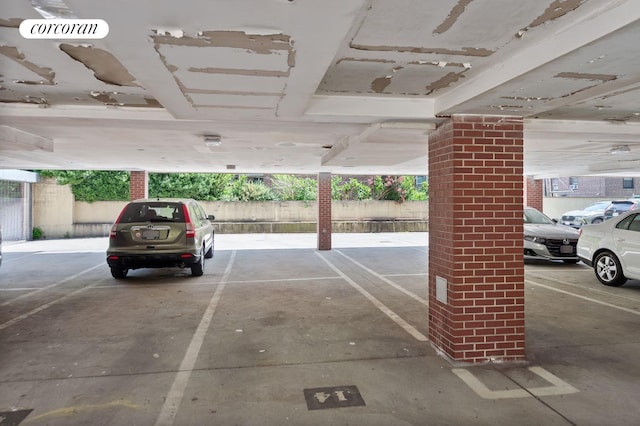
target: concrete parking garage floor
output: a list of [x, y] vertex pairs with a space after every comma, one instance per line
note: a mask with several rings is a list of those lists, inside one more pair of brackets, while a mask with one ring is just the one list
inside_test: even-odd
[[4, 243], [5, 260], [0, 268], [0, 425], [559, 425], [634, 425], [640, 423], [640, 368], [636, 359], [640, 349], [640, 281], [617, 288], [602, 287], [584, 264], [526, 263], [526, 363], [476, 366], [455, 365], [438, 355], [427, 340], [427, 233], [400, 233], [396, 234], [334, 234], [333, 251], [315, 251], [315, 234], [263, 235], [217, 235], [215, 257], [206, 263], [205, 276], [194, 278], [186, 271], [168, 269], [132, 271], [127, 281], [112, 280], [105, 262], [106, 239], [66, 240]]

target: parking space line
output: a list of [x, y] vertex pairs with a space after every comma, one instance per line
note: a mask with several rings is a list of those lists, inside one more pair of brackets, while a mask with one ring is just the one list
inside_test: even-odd
[[[24, 291], [37, 290], [41, 288], [37, 287], [25, 287], [21, 288], [19, 287], [17, 288], [0, 288], [0, 292], [5, 292], [20, 291]], [[3, 306], [4, 305], [0, 305], [1, 306]]]
[[95, 283], [76, 290], [68, 294], [36, 308], [26, 313], [12, 319], [4, 323], [0, 324], [0, 330], [3, 330], [23, 320], [61, 302], [85, 291], [95, 286], [105, 280], [102, 280]]
[[14, 302], [41, 292], [44, 291], [74, 279], [97, 268], [105, 265], [105, 262], [101, 262], [101, 263], [90, 268], [84, 270], [80, 272], [57, 282], [28, 293], [22, 295], [12, 299], [0, 304], [0, 306], [6, 306]]
[[36, 255], [37, 253], [29, 253], [25, 255], [17, 257], [15, 257], [7, 258], [6, 253], [7, 252], [5, 249], [5, 255], [3, 259], [3, 263], [8, 263], [13, 262], [24, 259], [24, 258]]
[[164, 426], [173, 425], [191, 375], [199, 354], [214, 313], [219, 302], [232, 268], [236, 255], [236, 250], [232, 252], [224, 273], [194, 334], [170, 389], [155, 424], [157, 426]]
[[605, 302], [585, 296], [580, 295], [556, 288], [527, 279], [524, 281], [536, 286], [537, 286], [560, 293], [575, 297], [581, 299], [598, 304], [605, 306], [623, 311], [629, 313], [640, 316], [640, 311], [623, 307], [606, 302]]
[[346, 258], [350, 261], [371, 274], [375, 276], [392, 287], [400, 291], [410, 297], [428, 307], [428, 301], [411, 292], [407, 290], [385, 277], [381, 275], [352, 258], [338, 250], [334, 250], [339, 254]]
[[451, 371], [462, 380], [477, 394], [482, 398], [496, 400], [496, 399], [523, 398], [537, 396], [547, 396], [571, 394], [580, 392], [579, 390], [559, 378], [541, 367], [534, 366], [527, 369], [553, 385], [550, 386], [531, 388], [526, 388], [506, 390], [491, 390], [468, 370], [455, 368]]
[[229, 284], [246, 284], [263, 283], [292, 282], [301, 281], [324, 280], [330, 280], [341, 279], [341, 276], [329, 276], [325, 277], [319, 277], [297, 278], [288, 278], [274, 279], [264, 280], [266, 279], [258, 280], [246, 280], [232, 281], [228, 281]]
[[[596, 288], [586, 287], [582, 285], [577, 284], [555, 278], [543, 277], [534, 275], [533, 277], [537, 279], [541, 279], [555, 282], [560, 284], [569, 286], [590, 292], [594, 292], [613, 297], [640, 302], [640, 298], [632, 297], [627, 294], [626, 295], [618, 294]], [[598, 284], [599, 286], [603, 287], [602, 285]]]
[[389, 308], [377, 299], [344, 273], [336, 266], [318, 252], [316, 253], [326, 264], [355, 289], [359, 292], [392, 320], [419, 341], [425, 342], [429, 339], [395, 313]]

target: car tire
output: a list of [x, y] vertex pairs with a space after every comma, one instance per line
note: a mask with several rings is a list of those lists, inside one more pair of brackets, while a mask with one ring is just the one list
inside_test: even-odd
[[[201, 253], [199, 262], [195, 263], [190, 266], [191, 270], [192, 276], [202, 276], [204, 272], [205, 257], [206, 256], [202, 254]], [[204, 247], [203, 245], [202, 252], [203, 254], [204, 252]]]
[[112, 277], [116, 279], [125, 279], [128, 273], [128, 269], [125, 269], [116, 267], [112, 267], [110, 268]]
[[212, 235], [212, 241], [211, 246], [205, 255], [205, 258], [209, 259], [214, 257], [214, 238]]
[[598, 224], [603, 222], [603, 219], [599, 217], [592, 219], [591, 225], [592, 224]]
[[612, 253], [608, 251], [603, 251], [597, 255], [594, 261], [594, 271], [597, 279], [603, 284], [609, 286], [615, 286], [615, 287], [623, 285], [627, 280], [623, 273], [621, 264], [617, 257]]

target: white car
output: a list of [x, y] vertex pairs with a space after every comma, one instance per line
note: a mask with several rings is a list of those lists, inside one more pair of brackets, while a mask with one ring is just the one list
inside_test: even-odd
[[593, 268], [597, 279], [603, 284], [610, 286], [619, 286], [624, 284], [627, 279], [640, 279], [640, 211], [634, 210], [596, 225], [586, 225], [581, 228], [581, 232], [577, 247], [577, 254], [582, 261]]
[[524, 259], [529, 260], [561, 260], [567, 263], [576, 263], [580, 260], [576, 254], [576, 244], [580, 233], [577, 229], [557, 223], [536, 209], [529, 207], [524, 207]]

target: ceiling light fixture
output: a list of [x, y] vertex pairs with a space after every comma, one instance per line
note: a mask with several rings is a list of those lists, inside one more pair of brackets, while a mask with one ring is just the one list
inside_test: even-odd
[[216, 147], [221, 145], [222, 143], [221, 136], [216, 134], [211, 134], [213, 135], [204, 135], [204, 141], [206, 146], [211, 147]]
[[629, 145], [618, 145], [611, 148], [610, 151], [611, 154], [625, 154], [630, 152], [630, 148]]

